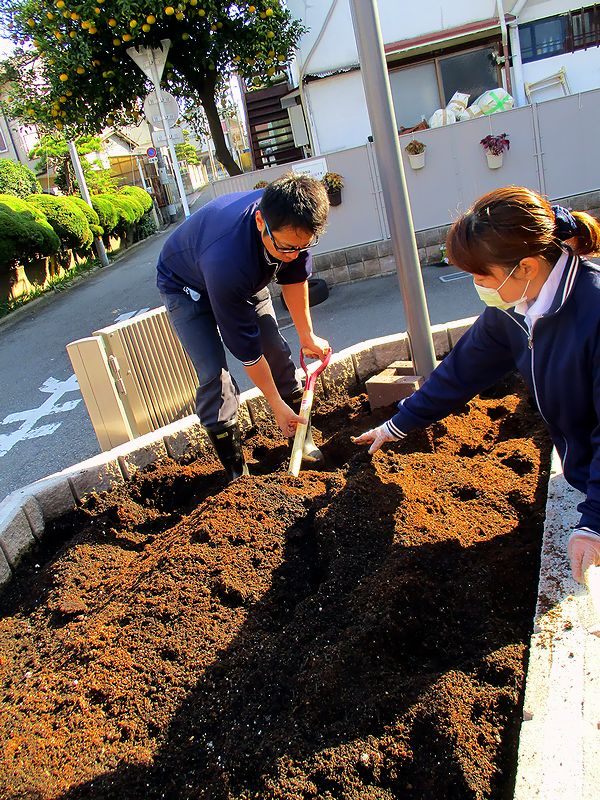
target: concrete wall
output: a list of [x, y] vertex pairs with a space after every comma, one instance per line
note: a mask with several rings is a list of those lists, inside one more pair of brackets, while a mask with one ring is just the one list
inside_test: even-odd
[[[418, 139], [427, 144], [425, 168], [415, 171], [409, 166], [404, 147], [412, 138], [411, 133], [400, 137], [400, 141], [414, 224], [416, 231], [444, 228], [481, 195], [491, 189], [510, 184], [525, 185], [556, 199], [596, 192], [600, 187], [600, 160], [595, 155], [595, 139], [600, 128], [600, 89], [447, 126], [418, 132]], [[324, 156], [328, 169], [342, 174], [345, 182], [342, 204], [331, 209], [329, 227], [314, 252], [319, 254], [346, 249], [386, 239], [389, 235], [373, 145], [367, 143], [361, 147], [329, 153]], [[215, 194], [250, 190], [258, 180], [272, 180], [288, 170], [288, 166], [279, 166], [222, 180], [211, 185]], [[479, 141], [488, 134], [508, 133], [511, 146], [500, 169], [490, 170]]]

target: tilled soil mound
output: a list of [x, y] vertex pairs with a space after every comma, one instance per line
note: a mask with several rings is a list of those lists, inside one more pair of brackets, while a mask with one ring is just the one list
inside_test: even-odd
[[34, 800], [197, 798], [204, 800], [418, 799], [510, 798], [529, 640], [534, 609], [550, 446], [537, 416], [519, 392], [475, 401], [462, 412], [371, 457], [349, 439], [388, 416], [390, 409], [371, 415], [363, 396], [321, 403], [313, 418], [328, 464], [328, 470], [286, 475], [287, 451], [272, 428], [252, 431], [244, 446], [254, 474], [226, 487], [217, 464], [163, 462], [109, 493], [94, 497], [53, 526], [42, 551], [31, 558], [2, 600], [0, 629], [1, 729], [0, 797]]

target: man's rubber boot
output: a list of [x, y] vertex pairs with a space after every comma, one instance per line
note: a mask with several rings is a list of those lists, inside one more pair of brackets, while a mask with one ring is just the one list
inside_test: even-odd
[[[308, 464], [321, 464], [325, 461], [322, 452], [316, 445], [313, 439], [312, 432], [312, 426], [309, 418], [306, 435], [303, 448], [302, 461]], [[298, 390], [290, 397], [282, 399], [289, 405], [296, 414], [299, 414], [303, 394], [302, 390]], [[293, 446], [294, 437], [289, 438], [290, 448]]]
[[227, 423], [205, 429], [215, 449], [216, 453], [226, 472], [230, 482], [244, 475], [248, 475], [249, 471], [245, 463], [242, 447], [240, 430], [237, 421]]

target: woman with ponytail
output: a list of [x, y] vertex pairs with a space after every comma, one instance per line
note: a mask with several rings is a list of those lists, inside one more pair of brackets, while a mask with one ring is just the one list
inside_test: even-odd
[[448, 261], [473, 275], [474, 287], [487, 308], [418, 391], [400, 403], [398, 413], [384, 424], [355, 438], [357, 444], [370, 444], [369, 453], [375, 453], [384, 443], [402, 439], [408, 432], [439, 420], [516, 368], [525, 379], [560, 456], [566, 480], [586, 496], [578, 508], [582, 516], [578, 528], [571, 535], [568, 549], [574, 578], [581, 582], [587, 566], [600, 563], [600, 269], [582, 256], [600, 253], [600, 223], [590, 215], [550, 205], [545, 198], [525, 187], [505, 187], [486, 194], [452, 225], [447, 238]]

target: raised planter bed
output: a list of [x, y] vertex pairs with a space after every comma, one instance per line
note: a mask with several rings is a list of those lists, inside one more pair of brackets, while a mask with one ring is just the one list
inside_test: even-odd
[[[353, 380], [405, 356], [391, 339], [341, 356], [322, 387], [315, 419], [329, 464], [328, 471], [302, 473], [296, 480], [285, 473], [286, 452], [255, 394], [250, 402], [246, 448], [255, 475], [225, 488], [214, 461], [193, 459], [202, 443], [188, 436], [184, 446], [174, 429], [112, 453], [46, 486], [46, 492], [25, 491], [13, 515], [12, 544], [14, 554], [27, 521], [42, 543], [25, 561], [5, 594], [0, 634], [4, 696], [0, 716], [5, 742], [0, 782], [0, 796], [48, 798], [180, 797], [219, 798], [507, 798], [512, 796], [529, 639], [535, 604], [549, 458], [549, 443], [528, 403], [513, 394], [474, 401], [468, 413], [456, 415], [372, 459], [349, 443], [349, 436], [386, 417], [385, 408], [372, 415]], [[50, 501], [59, 486], [81, 496], [94, 469], [114, 487], [50, 521]], [[187, 451], [186, 466], [165, 458]], [[132, 470], [150, 459], [156, 462], [144, 473]]]

